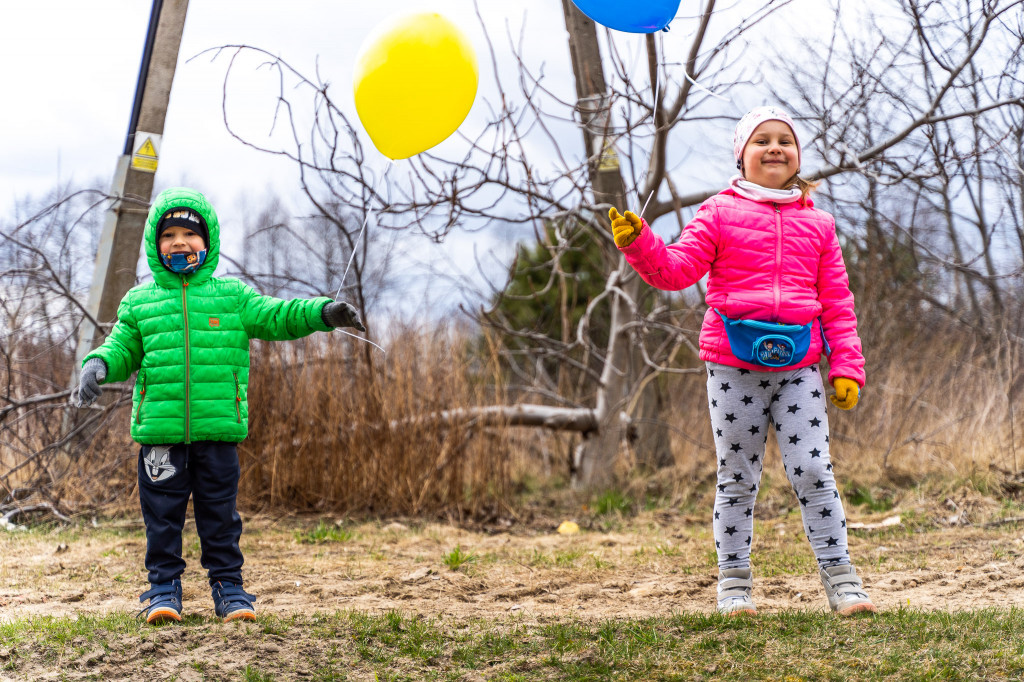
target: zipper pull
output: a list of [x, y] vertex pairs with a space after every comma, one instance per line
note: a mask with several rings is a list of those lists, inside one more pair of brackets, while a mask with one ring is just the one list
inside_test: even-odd
[[773, 202], [773, 205], [775, 209], [776, 213], [781, 213], [780, 207], [778, 203], [777, 202]]

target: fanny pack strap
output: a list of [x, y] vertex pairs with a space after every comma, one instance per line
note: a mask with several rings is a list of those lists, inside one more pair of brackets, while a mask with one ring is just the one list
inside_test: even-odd
[[819, 331], [821, 336], [823, 347], [823, 351], [826, 356], [830, 358], [832, 351], [830, 345], [827, 340], [824, 331], [823, 319], [819, 316], [818, 320], [819, 322]]

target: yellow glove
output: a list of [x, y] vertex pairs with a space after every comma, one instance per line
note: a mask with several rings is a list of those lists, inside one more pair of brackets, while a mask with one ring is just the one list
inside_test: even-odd
[[620, 215], [614, 206], [609, 211], [609, 217], [611, 220], [611, 226], [615, 243], [618, 247], [623, 248], [631, 244], [641, 232], [643, 228], [643, 223], [640, 217], [630, 211], [626, 211], [624, 215]]
[[854, 380], [843, 377], [837, 377], [833, 382], [836, 393], [829, 396], [831, 402], [842, 410], [849, 410], [856, 406], [859, 396], [859, 386]]

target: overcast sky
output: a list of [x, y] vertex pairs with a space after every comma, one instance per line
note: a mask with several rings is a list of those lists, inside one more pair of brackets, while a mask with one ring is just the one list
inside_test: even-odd
[[[475, 45], [481, 68], [480, 90], [472, 112], [463, 127], [469, 137], [482, 128], [489, 112], [485, 101], [495, 95], [490, 57], [471, 0], [240, 0], [190, 0], [163, 137], [156, 189], [187, 183], [209, 195], [226, 227], [237, 223], [242, 197], [269, 189], [286, 198], [297, 195], [297, 173], [292, 163], [250, 150], [226, 133], [221, 111], [221, 94], [228, 58], [196, 57], [205, 50], [227, 44], [247, 44], [277, 54], [305, 74], [319, 72], [330, 84], [331, 98], [357, 122], [352, 95], [352, 66], [363, 39], [372, 28], [390, 16], [415, 10], [440, 12], [464, 29]], [[9, 217], [16, 201], [46, 193], [64, 182], [107, 189], [125, 141], [151, 6], [150, 0], [33, 0], [4, 4], [4, 40], [0, 42], [0, 83], [6, 98], [0, 110], [0, 202]], [[480, 1], [480, 12], [499, 49], [509, 53], [504, 26], [515, 36], [525, 30], [527, 58], [535, 68], [543, 64], [547, 84], [570, 100], [575, 97], [560, 0]], [[251, 60], [233, 78], [231, 119], [246, 135], [256, 140], [270, 131], [274, 86], [273, 77]], [[616, 42], [639, 53], [643, 36], [621, 34]], [[662, 34], [668, 52], [675, 43], [686, 45], [685, 35], [678, 32]], [[683, 0], [679, 16], [699, 11], [699, 3]], [[367, 163], [384, 167], [387, 161], [371, 147]], [[729, 147], [726, 130], [721, 145], [724, 154]], [[444, 153], [444, 143], [434, 151]]]
[[[95, 177], [109, 178], [125, 141], [151, 6], [149, 0], [36, 0], [4, 4], [5, 35], [0, 51], [5, 67], [0, 73], [6, 105], [0, 109], [0, 201], [6, 206], [28, 194], [45, 192], [61, 181], [91, 182]], [[204, 50], [226, 44], [249, 44], [279, 55], [304, 73], [313, 73], [317, 64], [323, 78], [331, 83], [331, 96], [356, 120], [352, 98], [352, 65], [364, 36], [386, 17], [414, 10], [436, 10], [461, 26], [473, 41], [485, 69], [485, 50], [471, 0], [385, 0], [374, 2], [347, 0], [190, 0], [166, 122], [157, 186], [193, 181], [218, 198], [229, 199], [238, 189], [295, 182], [292, 168], [240, 145], [225, 132], [221, 114], [221, 91], [227, 58], [194, 57]], [[555, 0], [516, 0], [515, 15], [507, 16], [517, 32], [526, 16], [531, 36], [552, 47], [548, 55], [569, 68], [559, 1]], [[232, 119], [251, 135], [270, 130], [269, 108], [256, 106], [249, 113], [241, 105], [232, 110]], [[265, 73], [249, 69], [257, 104], [266, 104], [273, 84]], [[505, 3], [482, 2], [482, 14], [498, 29], [508, 14]], [[481, 97], [487, 93], [486, 73], [482, 67]], [[236, 97], [245, 91], [244, 80], [237, 80]]]

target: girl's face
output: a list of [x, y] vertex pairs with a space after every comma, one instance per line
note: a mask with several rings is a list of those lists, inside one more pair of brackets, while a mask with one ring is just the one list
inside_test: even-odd
[[165, 229], [161, 234], [158, 241], [159, 252], [165, 254], [182, 253], [197, 253], [206, 247], [202, 236], [190, 229], [182, 226], [172, 226]]
[[742, 154], [742, 172], [745, 179], [766, 188], [775, 189], [783, 189], [786, 182], [796, 174], [799, 169], [799, 150], [793, 132], [786, 123], [776, 120], [769, 120], [760, 124], [748, 140]]

